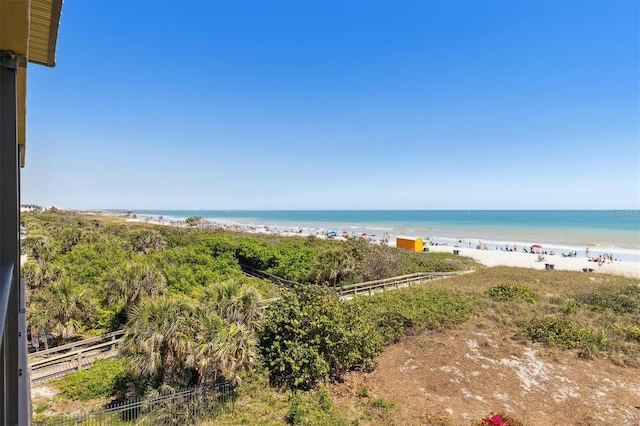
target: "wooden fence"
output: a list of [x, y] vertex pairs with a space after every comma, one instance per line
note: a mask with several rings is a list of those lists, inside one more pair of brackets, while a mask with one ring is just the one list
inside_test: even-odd
[[[62, 376], [73, 371], [78, 371], [89, 366], [97, 359], [109, 358], [117, 355], [116, 346], [121, 340], [125, 330], [120, 330], [109, 334], [72, 343], [47, 350], [29, 354], [29, 367], [32, 383], [36, 383]], [[358, 296], [369, 295], [390, 290], [395, 290], [406, 287], [425, 281], [459, 275], [471, 271], [461, 272], [439, 272], [417, 273], [384, 279], [354, 284], [333, 288], [342, 301]], [[269, 279], [278, 284], [289, 286], [296, 283], [248, 266], [243, 265], [243, 270], [253, 276]], [[258, 309], [263, 311], [272, 303], [280, 298], [271, 298], [258, 301]], [[60, 355], [49, 356], [56, 353]], [[72, 350], [79, 347], [80, 349]]]
[[335, 288], [336, 293], [342, 298], [348, 298], [363, 295], [371, 295], [377, 292], [383, 292], [389, 290], [396, 290], [400, 288], [407, 287], [420, 282], [430, 280], [459, 275], [468, 272], [460, 272], [445, 272], [417, 273], [411, 274], [385, 279], [378, 280], [359, 283]]
[[117, 353], [116, 346], [122, 339], [125, 332], [123, 329], [115, 332], [92, 338], [79, 341], [42, 351], [36, 352], [29, 354], [28, 363], [31, 381], [33, 383], [43, 382], [66, 374], [73, 371], [77, 371], [89, 367], [95, 360], [114, 357]]

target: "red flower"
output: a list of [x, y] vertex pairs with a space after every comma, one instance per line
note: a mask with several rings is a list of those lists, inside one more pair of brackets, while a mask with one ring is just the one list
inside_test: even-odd
[[492, 411], [487, 418], [482, 418], [481, 422], [476, 425], [479, 426], [526, 426], [525, 423], [519, 421], [509, 415], [502, 413], [496, 414]]
[[482, 421], [485, 422], [490, 425], [499, 426], [509, 426], [502, 417], [498, 416], [499, 415], [495, 415], [490, 418], [483, 418]]

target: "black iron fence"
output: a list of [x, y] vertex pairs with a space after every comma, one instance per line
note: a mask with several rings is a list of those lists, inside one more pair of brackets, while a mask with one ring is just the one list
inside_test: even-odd
[[169, 393], [160, 394], [140, 399], [111, 404], [103, 409], [65, 416], [58, 416], [42, 419], [35, 419], [35, 426], [60, 426], [75, 425], [79, 426], [152, 425], [182, 425], [195, 424], [196, 420], [209, 418], [221, 413], [233, 412], [235, 396], [233, 387], [230, 383], [226, 382], [212, 387], [195, 387]]

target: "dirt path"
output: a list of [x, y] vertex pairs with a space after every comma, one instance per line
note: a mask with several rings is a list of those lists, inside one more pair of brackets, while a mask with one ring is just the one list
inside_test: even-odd
[[468, 425], [493, 411], [505, 411], [530, 425], [640, 425], [640, 370], [615, 365], [606, 359], [582, 360], [573, 352], [550, 349], [536, 345], [523, 345], [499, 334], [469, 323], [463, 328], [440, 333], [431, 332], [411, 337], [400, 343], [387, 348], [380, 357], [378, 366], [372, 374], [354, 373], [348, 376], [346, 382], [333, 388], [334, 401], [339, 404], [353, 407], [362, 401], [361, 390], [366, 387], [370, 398], [380, 398], [393, 404], [393, 408], [383, 423], [400, 425], [435, 424]]

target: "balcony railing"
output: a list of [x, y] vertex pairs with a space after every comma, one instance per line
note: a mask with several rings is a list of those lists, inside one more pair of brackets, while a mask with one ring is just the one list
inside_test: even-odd
[[9, 300], [13, 278], [14, 268], [14, 264], [8, 263], [0, 263], [0, 343], [4, 337], [5, 322], [7, 315]]

